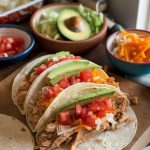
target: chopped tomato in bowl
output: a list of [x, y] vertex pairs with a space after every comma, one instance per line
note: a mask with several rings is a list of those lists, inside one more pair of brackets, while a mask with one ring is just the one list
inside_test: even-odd
[[23, 39], [18, 37], [11, 37], [6, 35], [2, 35], [1, 37], [0, 35], [0, 57], [7, 57], [15, 55], [23, 51], [25, 47], [25, 44]]
[[4, 25], [0, 25], [0, 63], [3, 64], [11, 63], [15, 63], [22, 60], [28, 56], [32, 49], [35, 43], [35, 41], [31, 33], [26, 29], [17, 25], [3, 24]]

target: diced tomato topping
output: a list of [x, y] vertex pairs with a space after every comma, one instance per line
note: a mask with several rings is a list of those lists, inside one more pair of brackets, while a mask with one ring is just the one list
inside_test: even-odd
[[[57, 61], [55, 61], [51, 60], [51, 59], [44, 63], [44, 65], [46, 65], [48, 67], [52, 66], [60, 62], [68, 60], [80, 59], [82, 57], [78, 56], [66, 56], [68, 57], [61, 58]], [[74, 84], [80, 82], [80, 79], [79, 78], [77, 79], [74, 77], [73, 76], [71, 84]], [[35, 72], [38, 76], [41, 72], [42, 74], [42, 72], [41, 68], [38, 67], [34, 69], [37, 70]], [[15, 50], [18, 52], [20, 52], [22, 49], [21, 45], [19, 48], [18, 46]], [[17, 39], [14, 40], [18, 42], [16, 43], [22, 43]], [[14, 44], [14, 42], [10, 39], [7, 40], [11, 42]], [[63, 84], [64, 84], [64, 82], [60, 83]]]
[[68, 60], [67, 58], [60, 58], [59, 60], [60, 62]]
[[7, 16], [2, 16], [4, 17], [0, 17], [0, 24], [8, 23], [9, 21], [9, 17]]
[[6, 44], [7, 51], [12, 50], [12, 45], [9, 43]]
[[104, 102], [107, 107], [108, 108], [112, 108], [113, 106], [111, 100], [107, 99], [105, 100], [104, 101]]
[[72, 76], [70, 80], [71, 84], [72, 85], [80, 82], [80, 79], [78, 77], [74, 75], [75, 76]]
[[[110, 100], [101, 98], [102, 99], [100, 99], [93, 101], [86, 105], [82, 106], [79, 104], [77, 104], [75, 108], [75, 112], [73, 111], [69, 111], [61, 112], [59, 116], [59, 120], [61, 124], [71, 124], [71, 121], [74, 121], [73, 117], [74, 118], [77, 120], [78, 119], [80, 119], [83, 125], [89, 126], [91, 127], [95, 126], [95, 120], [98, 118], [102, 118], [106, 116], [107, 110], [110, 110], [108, 109], [112, 108], [111, 102]], [[71, 116], [73, 115], [75, 115], [75, 116]], [[71, 114], [72, 112], [72, 115]]]
[[7, 41], [7, 36], [6, 35], [2, 35], [1, 38], [1, 43], [2, 43], [6, 44], [8, 40]]
[[75, 59], [80, 60], [81, 58], [81, 56], [75, 56]]
[[35, 69], [35, 73], [38, 75], [42, 73], [43, 71], [47, 69], [47, 66], [44, 64], [42, 64], [42, 65], [36, 68]]
[[4, 57], [4, 53], [0, 53], [0, 57]]
[[88, 111], [88, 110], [85, 106], [82, 110], [81, 118], [83, 118], [87, 117]]
[[49, 88], [44, 94], [45, 99], [49, 99], [50, 97], [54, 97], [55, 96], [60, 92], [62, 91], [62, 88], [57, 84], [51, 87], [49, 87]]
[[24, 45], [24, 41], [20, 38], [14, 38], [14, 42], [12, 44], [13, 47], [21, 47], [19, 46]]
[[83, 106], [82, 106], [79, 104], [76, 105], [75, 110], [76, 111], [67, 111], [60, 113], [59, 119], [61, 124], [71, 124], [71, 122], [70, 120], [74, 121], [78, 120], [82, 120], [79, 122], [83, 122], [81, 124], [92, 127], [95, 126], [95, 120], [98, 118], [102, 118], [106, 116], [106, 113], [110, 111], [110, 109], [113, 109], [114, 112], [113, 106], [112, 108], [111, 100], [105, 99], [106, 98], [102, 98], [91, 102], [90, 103]]
[[98, 106], [99, 106], [99, 110], [102, 111], [106, 111], [107, 107], [105, 104], [106, 103], [102, 100], [100, 99], [95, 101]]
[[46, 100], [53, 96], [54, 94], [54, 93], [51, 89], [51, 88], [47, 90], [44, 94], [45, 100]]
[[56, 95], [61, 91], [61, 87], [58, 85], [54, 85], [56, 86], [52, 86], [51, 89], [54, 93], [54, 95]]
[[68, 111], [63, 111], [65, 112], [60, 112], [59, 117], [59, 122], [64, 125], [70, 125], [72, 121], [70, 112]]
[[100, 109], [99, 105], [94, 101], [90, 103], [92, 104], [89, 105], [89, 109], [93, 112], [99, 111]]
[[73, 60], [77, 59], [78, 60], [82, 58], [79, 56], [66, 56], [68, 57], [60, 58], [59, 60], [60, 62], [68, 60]]
[[69, 82], [67, 77], [66, 76], [64, 77], [63, 78], [60, 82], [59, 84], [61, 88], [65, 88], [64, 89], [68, 87], [69, 86], [70, 86]]
[[79, 104], [77, 104], [76, 107], [76, 117], [80, 117], [82, 113], [82, 106]]
[[23, 46], [19, 46], [21, 47], [16, 47], [15, 49], [17, 53], [18, 53], [22, 52], [23, 48]]
[[89, 70], [85, 71], [81, 71], [80, 74], [80, 78], [82, 82], [91, 82], [93, 78], [92, 75], [92, 71], [87, 71]]
[[24, 46], [24, 40], [20, 38], [15, 38], [4, 35], [3, 34], [0, 38], [0, 53], [5, 53], [4, 55], [0, 55], [4, 57], [5, 57], [14, 55], [23, 51], [24, 49], [25, 44]]
[[48, 67], [52, 66], [58, 62], [48, 61], [50, 62], [46, 62], [48, 63], [46, 64]]
[[7, 50], [6, 46], [3, 42], [1, 45], [0, 43], [0, 52], [6, 52]]
[[97, 117], [102, 118], [106, 116], [106, 112], [104, 111], [98, 111], [95, 113]]
[[87, 115], [94, 119], [96, 119], [96, 115], [91, 111], [89, 110], [88, 114]]
[[8, 39], [8, 43], [10, 43], [10, 44], [14, 42], [14, 39], [12, 37], [8, 37], [7, 41]]
[[88, 117], [82, 119], [82, 123], [88, 126], [92, 126], [91, 127], [95, 126], [95, 119], [90, 116], [86, 116]]
[[8, 51], [7, 54], [8, 56], [12, 56], [16, 54], [16, 52], [12, 50], [10, 51]]
[[75, 56], [70, 56], [72, 55], [66, 57], [68, 58], [66, 59], [70, 60], [74, 60], [75, 58]]

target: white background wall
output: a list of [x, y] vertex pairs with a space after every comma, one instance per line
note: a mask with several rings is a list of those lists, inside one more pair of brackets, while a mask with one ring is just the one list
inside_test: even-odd
[[138, 11], [137, 18], [137, 22], [136, 27], [142, 29], [146, 29], [150, 30], [150, 0], [140, 0], [139, 3]]

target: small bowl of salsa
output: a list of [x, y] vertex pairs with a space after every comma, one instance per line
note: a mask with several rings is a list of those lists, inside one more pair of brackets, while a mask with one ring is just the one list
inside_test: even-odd
[[35, 41], [31, 33], [26, 29], [17, 25], [3, 24], [4, 25], [0, 25], [0, 63], [10, 63], [8, 62], [14, 63], [22, 60], [26, 58], [29, 54], [34, 46], [35, 42]]

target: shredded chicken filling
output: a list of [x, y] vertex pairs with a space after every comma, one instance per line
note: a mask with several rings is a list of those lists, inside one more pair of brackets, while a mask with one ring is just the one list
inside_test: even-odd
[[34, 81], [37, 77], [37, 75], [33, 74], [29, 77], [25, 77], [24, 82], [25, 80], [25, 84], [20, 87], [17, 93], [17, 97], [15, 98], [17, 98], [17, 102], [19, 106], [19, 107], [23, 109], [24, 105], [25, 98], [30, 87]]

